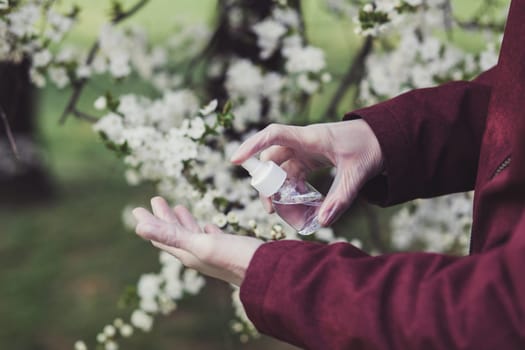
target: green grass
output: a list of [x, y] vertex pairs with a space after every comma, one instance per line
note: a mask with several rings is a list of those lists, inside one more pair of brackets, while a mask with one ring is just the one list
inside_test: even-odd
[[[123, 167], [113, 154], [106, 150], [88, 124], [71, 119], [61, 128], [57, 122], [71, 92], [47, 88], [41, 92], [38, 116], [43, 143], [42, 148], [46, 163], [57, 185], [57, 198], [47, 203], [25, 207], [0, 208], [1, 233], [0, 238], [0, 349], [69, 349], [77, 338], [93, 339], [102, 326], [117, 316], [129, 316], [116, 308], [116, 300], [126, 285], [135, 283], [140, 273], [158, 270], [156, 250], [124, 229], [121, 223], [121, 209], [128, 203], [145, 204], [154, 191], [149, 185], [131, 189], [123, 181]], [[209, 280], [210, 287], [201, 295], [183, 302], [169, 320], [162, 320], [151, 334], [135, 336], [133, 341], [123, 344], [125, 349], [230, 349], [242, 348], [229, 331], [228, 322], [232, 316], [228, 286]], [[354, 36], [351, 24], [337, 20], [323, 11], [320, 1], [304, 1], [304, 9], [311, 43], [325, 48], [331, 73], [337, 78], [347, 69], [360, 40]], [[170, 34], [177, 18], [190, 22], [211, 20], [215, 0], [153, 0], [132, 22], [146, 26], [157, 41]], [[81, 26], [67, 39], [80, 45], [88, 45], [106, 18], [102, 15], [110, 1], [75, 1], [84, 7]], [[336, 86], [335, 82], [319, 97], [315, 99], [308, 116], [309, 120], [318, 120]], [[358, 209], [347, 223], [353, 236], [363, 236], [367, 231], [367, 221]], [[109, 81], [100, 80], [88, 88], [82, 103], [83, 109], [90, 109], [89, 102], [104, 92]], [[473, 50], [484, 44], [482, 39], [458, 35], [457, 41]], [[285, 349], [266, 338], [249, 345], [250, 349]], [[63, 7], [69, 6], [74, 0], [63, 0]], [[341, 113], [351, 107], [342, 103]], [[462, 5], [462, 12], [469, 12], [468, 6]], [[132, 4], [133, 0], [125, 0], [124, 5]], [[127, 86], [116, 88], [125, 92]]]

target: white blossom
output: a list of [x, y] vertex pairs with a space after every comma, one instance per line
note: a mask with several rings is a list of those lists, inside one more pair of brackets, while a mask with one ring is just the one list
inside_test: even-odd
[[136, 186], [140, 184], [141, 182], [141, 177], [139, 173], [134, 169], [128, 169], [125, 171], [125, 175], [126, 181], [130, 186]]
[[90, 66], [84, 65], [79, 65], [76, 69], [76, 76], [79, 78], [84, 79], [90, 77], [92, 73], [92, 70]]
[[74, 23], [73, 19], [67, 16], [58, 13], [51, 9], [47, 13], [46, 20], [47, 18], [48, 25], [44, 34], [48, 38], [52, 41], [56, 43], [63, 39], [64, 35], [69, 31], [70, 31]]
[[299, 88], [308, 94], [312, 94], [316, 92], [319, 88], [320, 86], [319, 82], [309, 79], [308, 75], [306, 74], [300, 74], [297, 80], [297, 85], [298, 83]]
[[37, 70], [33, 68], [30, 71], [30, 79], [32, 83], [36, 86], [40, 88], [44, 87], [46, 84], [46, 79], [44, 75], [42, 74]]
[[120, 318], [117, 318], [113, 321], [113, 325], [117, 328], [119, 329], [124, 325], [124, 321]]
[[33, 55], [33, 65], [36, 67], [42, 67], [47, 65], [51, 62], [52, 58], [52, 56], [49, 50], [45, 49], [39, 52], [38, 52]]
[[405, 0], [403, 1], [410, 5], [416, 7], [414, 6], [418, 6], [422, 4], [422, 0]]
[[151, 329], [153, 325], [153, 319], [150, 315], [143, 311], [139, 309], [137, 309], [132, 313], [131, 318], [131, 324], [135, 327], [145, 332], [149, 332]]
[[234, 212], [232, 211], [227, 214], [227, 222], [231, 224], [237, 224], [239, 221], [237, 214]]
[[496, 65], [498, 60], [498, 54], [496, 51], [495, 46], [493, 43], [489, 43], [491, 44], [487, 45], [487, 50], [483, 51], [480, 56], [480, 68], [484, 71], [489, 69]]
[[264, 76], [262, 84], [262, 88], [261, 93], [262, 95], [271, 98], [279, 95], [284, 86], [286, 82], [284, 77], [280, 74], [274, 72], [270, 72]]
[[159, 310], [159, 305], [156, 299], [157, 298], [142, 298], [139, 303], [139, 307], [143, 310], [152, 314], [156, 314]]
[[35, 33], [36, 29], [35, 26], [40, 17], [40, 11], [39, 7], [35, 4], [29, 3], [28, 5], [22, 6], [16, 11], [10, 13], [6, 16], [8, 19], [10, 24], [9, 29], [12, 33], [21, 38]]
[[190, 294], [194, 295], [198, 293], [205, 284], [205, 280], [196, 270], [190, 269], [186, 269], [183, 274], [183, 278], [184, 290]]
[[95, 109], [99, 110], [103, 110], [107, 108], [107, 100], [105, 96], [100, 96], [95, 100], [94, 105]]
[[287, 61], [285, 66], [287, 71], [291, 73], [296, 73], [311, 72], [318, 73], [325, 68], [326, 64], [323, 51], [321, 49], [311, 46], [304, 47], [290, 48], [284, 53], [287, 58]]
[[252, 27], [253, 30], [257, 36], [257, 44], [261, 49], [260, 53], [260, 57], [264, 59], [270, 58], [277, 48], [279, 43], [279, 39], [285, 34], [287, 30], [286, 27], [277, 21], [269, 18], [268, 18], [260, 22], [259, 22]]
[[118, 345], [115, 341], [111, 340], [110, 340], [106, 342], [104, 348], [105, 346], [105, 350], [118, 350]]
[[217, 109], [218, 103], [217, 99], [214, 99], [207, 105], [203, 108], [199, 110], [199, 111], [202, 116], [206, 116], [212, 113]]
[[109, 62], [109, 72], [116, 78], [121, 78], [126, 76], [131, 73], [130, 58], [127, 53], [121, 52], [117, 52], [112, 54]]
[[241, 59], [232, 64], [228, 70], [226, 76], [226, 81], [225, 85], [232, 97], [235, 97], [240, 95], [257, 96], [260, 90], [263, 80], [261, 72], [259, 68], [252, 64], [249, 60]]
[[183, 133], [187, 136], [193, 139], [200, 139], [203, 135], [205, 131], [205, 124], [203, 119], [199, 117], [196, 117], [192, 119], [191, 120], [187, 119], [184, 120], [182, 126]]
[[160, 311], [163, 315], [167, 315], [171, 313], [175, 310], [177, 305], [176, 304], [168, 295], [163, 294], [159, 296], [159, 307]]
[[54, 84], [59, 88], [63, 88], [67, 85], [69, 84], [69, 78], [65, 69], [61, 67], [52, 67], [48, 69], [49, 77]]
[[127, 324], [123, 324], [121, 328], [120, 326], [120, 333], [122, 337], [127, 338], [128, 338], [133, 335], [133, 328], [131, 325]]
[[216, 214], [213, 218], [213, 223], [219, 227], [220, 228], [222, 228], [226, 226], [228, 222], [226, 215], [219, 213], [220, 214]]
[[356, 247], [356, 248], [361, 249], [362, 249], [363, 245], [361, 240], [357, 239], [353, 238], [355, 239], [352, 239], [349, 243]]
[[101, 343], [105, 343], [107, 339], [107, 336], [103, 333], [98, 333], [96, 337], [97, 342]]
[[74, 349], [77, 350], [86, 350], [88, 349], [86, 344], [84, 343], [86, 342], [80, 341], [76, 341], [74, 345]]
[[299, 28], [300, 24], [300, 20], [299, 15], [296, 10], [289, 7], [280, 7], [282, 8], [276, 7], [272, 13], [272, 17], [278, 22], [290, 28], [294, 29]]
[[117, 144], [121, 144], [125, 141], [123, 133], [124, 131], [124, 125], [122, 117], [118, 115], [113, 113], [109, 113], [98, 121], [93, 126], [93, 130], [96, 132], [101, 132], [111, 141]]
[[103, 330], [103, 331], [106, 336], [111, 338], [111, 337], [115, 336], [116, 332], [116, 330], [114, 326], [112, 325], [106, 325]]
[[324, 83], [330, 83], [332, 81], [332, 77], [330, 73], [329, 73], [326, 72], [321, 75], [321, 81]]
[[137, 287], [137, 293], [141, 298], [148, 299], [153, 299], [158, 294], [160, 287], [161, 280], [158, 275], [154, 274], [145, 274], [140, 277]]

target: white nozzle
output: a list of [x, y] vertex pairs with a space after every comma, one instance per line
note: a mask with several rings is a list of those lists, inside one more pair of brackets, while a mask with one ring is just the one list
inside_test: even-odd
[[271, 161], [264, 162], [252, 157], [242, 163], [242, 167], [248, 171], [252, 177], [251, 185], [259, 191], [263, 196], [270, 197], [278, 191], [286, 179], [287, 175], [285, 171], [273, 162]]
[[252, 177], [255, 173], [258, 167], [264, 164], [263, 162], [254, 157], [251, 157], [241, 164], [241, 166], [247, 170]]

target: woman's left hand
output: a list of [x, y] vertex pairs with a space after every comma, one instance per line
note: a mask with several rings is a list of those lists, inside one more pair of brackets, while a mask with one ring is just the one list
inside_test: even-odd
[[156, 197], [151, 200], [152, 213], [144, 208], [137, 208], [133, 210], [133, 214], [137, 221], [136, 233], [145, 239], [150, 240], [153, 245], [171, 254], [177, 258], [186, 266], [197, 270], [202, 273], [225, 281], [240, 286], [243, 280], [251, 259], [258, 248], [263, 242], [252, 237], [240, 236], [225, 233], [216, 226], [208, 223], [203, 229], [199, 226], [190, 212], [184, 206], [177, 206], [172, 209], [162, 197]]

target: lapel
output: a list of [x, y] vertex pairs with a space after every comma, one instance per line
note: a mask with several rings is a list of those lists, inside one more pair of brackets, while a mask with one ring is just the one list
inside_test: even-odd
[[482, 185], [490, 179], [500, 164], [507, 156], [512, 155], [513, 159], [512, 163], [517, 163], [517, 154], [513, 154], [518, 150], [515, 138], [525, 116], [525, 0], [512, 0], [497, 68], [496, 78], [493, 84], [486, 128], [482, 143], [480, 165], [483, 164], [478, 171], [478, 184]]

